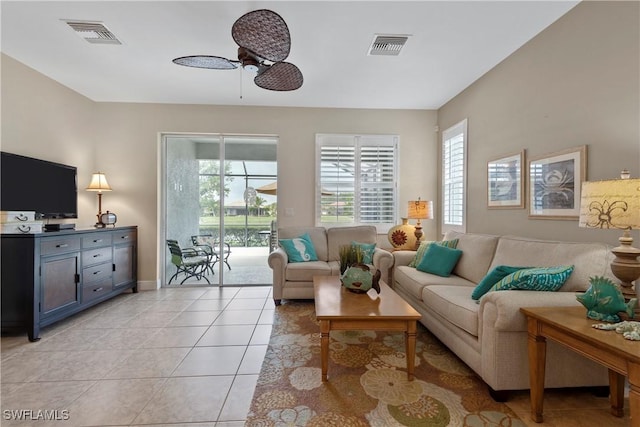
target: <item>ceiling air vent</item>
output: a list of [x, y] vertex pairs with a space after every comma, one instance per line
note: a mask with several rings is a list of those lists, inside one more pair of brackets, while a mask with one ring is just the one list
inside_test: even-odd
[[408, 35], [375, 35], [372, 43], [369, 49], [368, 55], [398, 56], [408, 39]]
[[100, 22], [80, 21], [65, 21], [78, 35], [90, 43], [97, 44], [122, 44], [109, 29]]

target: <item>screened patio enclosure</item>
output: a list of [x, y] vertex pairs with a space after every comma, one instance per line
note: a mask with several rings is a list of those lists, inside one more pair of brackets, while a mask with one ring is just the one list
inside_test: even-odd
[[[270, 230], [276, 214], [277, 196], [259, 193], [255, 189], [277, 180], [277, 136], [200, 135], [163, 135], [164, 173], [164, 239], [176, 239], [183, 248], [194, 248], [200, 255], [209, 257], [209, 266], [202, 277], [189, 277], [184, 285], [260, 285], [271, 284], [271, 271], [267, 264]], [[178, 286], [188, 275], [180, 275], [168, 285], [168, 281], [177, 269], [166, 247], [162, 286]], [[194, 246], [193, 236], [206, 236], [206, 243], [212, 247], [213, 255], [207, 247]]]

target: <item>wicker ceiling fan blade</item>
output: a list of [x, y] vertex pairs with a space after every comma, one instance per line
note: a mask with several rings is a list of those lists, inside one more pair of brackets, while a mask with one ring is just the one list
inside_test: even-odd
[[198, 68], [213, 69], [223, 70], [226, 69], [236, 69], [238, 65], [232, 61], [223, 57], [204, 55], [196, 55], [192, 56], [186, 56], [173, 59], [173, 62], [179, 65]]
[[281, 16], [274, 12], [266, 9], [261, 9], [250, 12], [240, 17], [234, 24], [232, 28], [232, 36], [235, 42], [240, 46], [249, 50], [260, 57], [273, 62], [280, 62], [287, 58], [290, 52], [291, 42], [290, 34], [286, 23]]
[[254, 79], [255, 84], [262, 88], [275, 91], [290, 91], [295, 90], [301, 87], [303, 83], [303, 76], [298, 67], [293, 64], [285, 62], [278, 62], [267, 68], [258, 74]]

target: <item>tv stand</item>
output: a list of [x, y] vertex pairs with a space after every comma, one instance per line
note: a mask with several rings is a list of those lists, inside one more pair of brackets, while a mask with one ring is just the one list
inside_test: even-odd
[[38, 341], [41, 328], [68, 317], [130, 289], [137, 293], [137, 227], [131, 226], [96, 230], [92, 228], [77, 230], [62, 229], [55, 233], [1, 234], [1, 281], [2, 285], [1, 316], [2, 332], [13, 330], [27, 333], [30, 341]]
[[62, 223], [60, 224], [45, 224], [43, 227], [44, 231], [49, 232], [53, 231], [70, 230], [74, 230], [75, 228], [75, 224], [73, 223]]

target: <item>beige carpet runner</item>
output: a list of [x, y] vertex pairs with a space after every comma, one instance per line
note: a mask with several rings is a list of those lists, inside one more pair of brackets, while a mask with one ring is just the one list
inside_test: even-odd
[[488, 426], [521, 427], [526, 426], [507, 406], [492, 400], [483, 381], [423, 327], [419, 325], [416, 353], [416, 381], [407, 381], [404, 334], [367, 331], [347, 332], [331, 331], [330, 355], [327, 384], [321, 381], [319, 327], [315, 317], [313, 302], [288, 301], [277, 307], [271, 338], [245, 426], [334, 426], [339, 427], [362, 426]]

